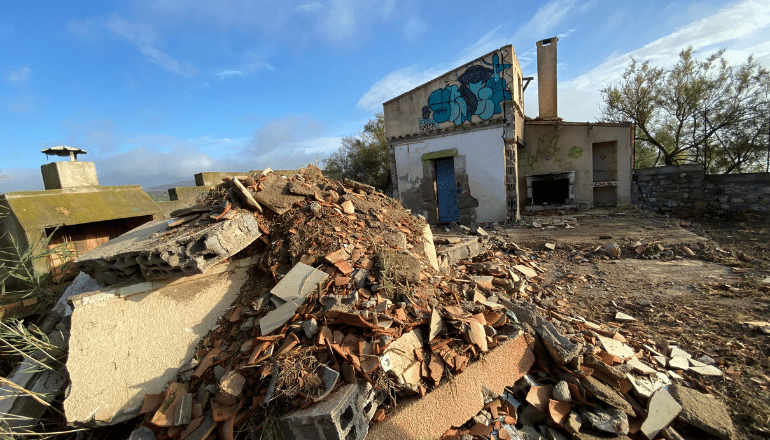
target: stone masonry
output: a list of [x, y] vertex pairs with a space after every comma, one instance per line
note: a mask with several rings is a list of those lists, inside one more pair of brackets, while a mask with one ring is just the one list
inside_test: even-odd
[[757, 173], [714, 175], [705, 175], [702, 164], [679, 165], [640, 170], [634, 170], [634, 181], [632, 187], [632, 204], [644, 204], [660, 212], [689, 217], [697, 217], [704, 214], [717, 215], [724, 213], [748, 212], [765, 213], [770, 211], [770, 173]]

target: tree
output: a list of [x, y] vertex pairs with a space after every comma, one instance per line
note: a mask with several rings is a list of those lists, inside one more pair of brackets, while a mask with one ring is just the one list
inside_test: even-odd
[[695, 60], [692, 47], [680, 51], [678, 62], [670, 69], [652, 67], [648, 61], [641, 63], [632, 58], [619, 84], [606, 87], [601, 92], [604, 102], [601, 119], [608, 122], [633, 121], [636, 125], [637, 167], [654, 166], [661, 162], [667, 165], [701, 161], [709, 173], [720, 173], [756, 171], [768, 152], [768, 97], [770, 93], [770, 74], [751, 57], [741, 66], [734, 68], [728, 64], [720, 50], [703, 61]]
[[384, 121], [384, 116], [382, 112], [375, 114], [375, 119], [368, 120], [361, 134], [357, 136], [348, 136], [343, 138], [341, 147], [328, 158], [324, 160], [325, 172], [334, 177], [341, 179], [347, 178], [371, 185], [381, 190], [386, 189], [391, 184], [390, 171], [390, 164], [387, 141], [385, 136]]

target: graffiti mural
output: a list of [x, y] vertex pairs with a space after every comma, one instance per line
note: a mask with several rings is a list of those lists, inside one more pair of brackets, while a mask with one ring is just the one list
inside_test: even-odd
[[481, 58], [480, 63], [468, 67], [463, 73], [455, 72], [457, 84], [448, 84], [444, 87], [435, 90], [429, 95], [428, 102], [422, 109], [422, 115], [418, 121], [421, 131], [427, 132], [437, 129], [439, 124], [450, 121], [457, 125], [473, 121], [473, 116], [477, 116], [481, 120], [489, 120], [493, 115], [502, 113], [502, 101], [513, 99], [511, 93], [508, 89], [508, 83], [504, 77], [505, 72], [513, 66], [504, 62], [505, 57], [503, 51], [492, 56], [491, 63]]
[[570, 169], [573, 165], [573, 161], [581, 158], [585, 150], [575, 145], [571, 147], [567, 152], [567, 158], [563, 157], [562, 150], [559, 146], [559, 135], [545, 134], [537, 140], [537, 148], [533, 150], [529, 148], [525, 149], [519, 158], [519, 162], [523, 169], [534, 169], [534, 165], [541, 160], [552, 161], [561, 169]]

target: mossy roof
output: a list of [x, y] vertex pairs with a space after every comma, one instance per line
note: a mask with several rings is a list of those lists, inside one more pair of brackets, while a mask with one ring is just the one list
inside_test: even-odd
[[103, 186], [61, 190], [29, 191], [2, 194], [14, 215], [25, 230], [36, 229], [66, 225], [74, 225], [109, 220], [159, 214], [160, 209], [144, 190], [138, 185], [128, 186]]

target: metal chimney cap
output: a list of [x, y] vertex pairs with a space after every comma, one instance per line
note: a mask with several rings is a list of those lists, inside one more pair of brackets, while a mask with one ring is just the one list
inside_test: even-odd
[[87, 154], [87, 152], [79, 148], [75, 148], [66, 146], [56, 146], [41, 150], [41, 152], [47, 156], [51, 155], [65, 157], [70, 157], [72, 161], [77, 161], [77, 154]]

